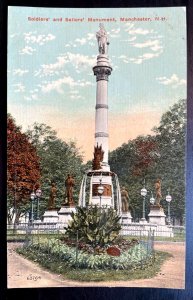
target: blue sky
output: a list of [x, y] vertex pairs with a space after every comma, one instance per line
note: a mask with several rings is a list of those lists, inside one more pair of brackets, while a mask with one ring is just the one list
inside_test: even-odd
[[[74, 140], [83, 154], [85, 160], [92, 158], [94, 141], [94, 126], [96, 91], [96, 81], [92, 68], [96, 63], [98, 48], [95, 34], [99, 29], [99, 21], [88, 22], [88, 18], [110, 18], [115, 20], [102, 22], [108, 34], [110, 42], [109, 51], [109, 56], [113, 70], [108, 83], [109, 118], [109, 146], [111, 151], [117, 147], [140, 134], [149, 134], [153, 125], [158, 125], [162, 114], [179, 99], [186, 98], [186, 30], [185, 7], [171, 8], [73, 9], [35, 8], [9, 7], [8, 28], [8, 110], [16, 120], [17, 124], [22, 126], [23, 130], [35, 122], [47, 124], [57, 131], [59, 137], [67, 141]], [[29, 21], [28, 18], [49, 18], [49, 21]], [[83, 19], [83, 21], [65, 21], [65, 18]], [[132, 18], [150, 18], [151, 21], [140, 21]], [[130, 21], [121, 21], [120, 18], [130, 18]], [[54, 21], [55, 17], [59, 21]]]

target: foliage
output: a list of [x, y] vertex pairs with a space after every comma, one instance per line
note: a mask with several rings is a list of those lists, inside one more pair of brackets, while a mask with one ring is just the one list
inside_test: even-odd
[[120, 218], [114, 209], [110, 207], [110, 208], [105, 207], [101, 208], [96, 205], [92, 206], [86, 207], [76, 207], [77, 212], [72, 214], [72, 219], [67, 229], [65, 234], [70, 237], [76, 237], [78, 231], [78, 237], [83, 240], [90, 244], [95, 248], [97, 246], [102, 246], [111, 243], [118, 235], [121, 228], [120, 221], [119, 223]]
[[167, 112], [162, 115], [159, 126], [153, 128], [154, 135], [140, 136], [133, 140], [129, 140], [127, 144], [124, 144], [110, 153], [109, 158], [109, 162], [112, 171], [114, 171], [118, 175], [121, 186], [125, 186], [129, 193], [130, 207], [134, 220], [137, 220], [142, 217], [142, 205], [143, 199], [140, 194], [145, 179], [146, 188], [148, 191], [146, 198], [146, 218], [149, 211], [149, 200], [151, 197], [151, 191], [155, 195], [155, 190], [154, 185], [157, 178], [161, 178], [162, 184], [162, 197], [161, 204], [164, 208], [165, 212], [167, 211], [167, 205], [165, 198], [169, 190], [172, 197], [171, 206], [171, 214], [182, 221], [185, 209], [185, 142], [186, 120], [186, 100], [180, 100], [171, 107]]
[[8, 197], [8, 212], [10, 215], [10, 208], [13, 207], [16, 214], [15, 222], [17, 223], [24, 206], [29, 202], [30, 198], [30, 194], [34, 188], [38, 188], [40, 177], [40, 171], [39, 158], [36, 151], [35, 147], [30, 143], [28, 138], [15, 123], [12, 117], [8, 114], [7, 123], [7, 175]]
[[[171, 207], [171, 211], [173, 215], [174, 215], [182, 221], [183, 221], [183, 216], [185, 212], [185, 148], [186, 126], [186, 100], [182, 100], [172, 106], [162, 117], [159, 126], [154, 128], [159, 145], [160, 158], [156, 166], [155, 174], [161, 177], [163, 182], [162, 187], [164, 196], [166, 195], [168, 189], [172, 196]], [[165, 209], [166, 207], [166, 201], [165, 203]]]
[[53, 272], [64, 276], [64, 279], [68, 279], [80, 281], [93, 281], [97, 282], [102, 281], [111, 281], [130, 280], [139, 279], [152, 278], [158, 274], [163, 263], [167, 259], [172, 256], [169, 253], [157, 251], [155, 253], [154, 259], [151, 259], [145, 263], [144, 268], [136, 268], [128, 270], [124, 270], [104, 269], [95, 269], [93, 273], [93, 269], [86, 269], [74, 268], [70, 267], [66, 261], [61, 259], [59, 255], [51, 255], [47, 253], [42, 252], [37, 249], [33, 249], [30, 247], [25, 247], [23, 248], [18, 248], [16, 251], [20, 254], [33, 261], [38, 262], [42, 266]]
[[57, 137], [56, 132], [46, 125], [42, 124], [34, 123], [32, 127], [28, 129], [27, 134], [32, 144], [36, 147], [38, 154], [40, 158], [40, 162], [42, 177], [42, 185], [41, 187], [43, 192], [41, 202], [40, 214], [45, 210], [49, 197], [51, 185], [51, 181], [55, 181], [57, 190], [56, 206], [60, 206], [65, 200], [65, 180], [68, 174], [71, 174], [75, 180], [74, 194], [75, 203], [77, 203], [80, 184], [82, 177], [82, 158], [74, 142], [69, 142], [68, 144]]
[[61, 241], [53, 238], [49, 240], [44, 238], [45, 239], [40, 239], [36, 238], [27, 246], [31, 249], [34, 249], [39, 252], [44, 253], [49, 253], [49, 254], [59, 258], [62, 260], [66, 261], [69, 267], [83, 268], [90, 269], [108, 269], [121, 270], [141, 267], [142, 260], [144, 265], [146, 261], [151, 259], [151, 254], [147, 253], [147, 249], [142, 244], [138, 244], [125, 251], [122, 251], [120, 256], [116, 257], [113, 257], [105, 253], [98, 255], [93, 254], [89, 254], [80, 250], [77, 252], [76, 248], [73, 248], [61, 243]]

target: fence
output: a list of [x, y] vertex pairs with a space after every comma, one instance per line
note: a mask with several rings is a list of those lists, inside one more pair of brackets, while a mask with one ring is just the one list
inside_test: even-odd
[[[90, 252], [90, 249], [92, 249], [92, 245], [87, 245], [89, 251], [86, 258], [82, 259], [82, 256], [85, 251], [85, 246], [83, 252], [79, 246], [82, 244], [82, 239], [79, 238], [78, 231], [76, 237], [72, 242], [69, 247], [59, 239], [62, 235], [56, 236], [54, 234], [53, 238], [43, 235], [39, 231], [37, 234], [33, 234], [30, 232], [23, 237], [23, 251], [29, 251], [34, 253], [34, 256], [40, 263], [42, 258], [47, 261], [47, 265], [52, 262], [59, 264], [65, 262], [66, 257], [71, 257], [70, 264], [72, 263], [72, 267], [81, 268], [91, 268], [90, 263], [94, 256], [96, 260], [100, 259], [100, 254], [106, 254], [106, 256], [101, 258], [101, 264], [98, 269], [105, 268], [116, 269], [120, 267], [120, 264], [124, 264], [127, 268], [137, 267], [142, 269], [146, 267], [149, 263], [154, 261], [155, 257], [154, 246], [154, 231], [149, 231], [148, 235], [144, 236], [139, 236], [138, 239], [132, 238], [127, 239], [129, 247], [126, 249], [128, 250], [122, 249], [121, 244], [117, 244], [121, 250], [121, 254], [126, 252], [124, 251], [130, 251], [130, 256], [122, 256], [125, 258], [120, 258], [119, 262], [119, 254], [116, 260], [113, 259], [113, 256], [107, 254], [107, 247], [101, 252], [95, 252], [94, 248], [97, 246], [93, 247], [93, 252]], [[122, 236], [119, 236], [119, 241], [122, 242]], [[112, 265], [107, 263], [110, 261]]]
[[[161, 238], [173, 238], [180, 241], [185, 241], [185, 226], [164, 226], [156, 225], [148, 223], [144, 224], [136, 223], [131, 223], [129, 224], [122, 224], [122, 228], [119, 235], [126, 236], [132, 236], [137, 237], [144, 236], [148, 236], [150, 232], [154, 231], [154, 236]], [[17, 225], [7, 225], [7, 236], [16, 235], [25, 235], [30, 233], [37, 234], [59, 234], [65, 232], [64, 227], [68, 224], [60, 223], [45, 223], [39, 222], [41, 223], [32, 223], [34, 224], [26, 223], [21, 223]]]

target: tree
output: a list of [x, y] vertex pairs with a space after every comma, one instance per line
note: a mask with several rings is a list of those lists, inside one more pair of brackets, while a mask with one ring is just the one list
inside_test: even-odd
[[185, 210], [185, 148], [186, 126], [186, 100], [183, 99], [174, 104], [162, 117], [159, 126], [154, 128], [154, 131], [157, 135], [157, 140], [159, 144], [159, 148], [160, 158], [157, 164], [155, 172], [157, 176], [161, 176], [163, 182], [162, 187], [163, 192], [162, 194], [166, 195], [168, 189], [173, 199], [171, 203], [171, 211], [175, 217], [183, 221], [183, 217]]
[[[15, 223], [17, 223], [25, 205], [29, 203], [30, 198], [30, 194], [38, 185], [41, 177], [40, 172], [39, 158], [37, 154], [34, 146], [30, 143], [28, 138], [15, 123], [12, 117], [8, 114], [7, 125], [7, 174], [8, 196], [8, 204], [9, 208], [13, 207], [16, 216], [15, 219]], [[10, 211], [8, 208], [8, 214]], [[10, 214], [9, 217], [10, 220]]]
[[[171, 211], [176, 218], [183, 219], [185, 207], [185, 141], [186, 119], [186, 100], [180, 100], [169, 109], [162, 117], [159, 126], [152, 129], [156, 135], [140, 136], [133, 140], [129, 140], [127, 144], [124, 144], [110, 153], [109, 158], [109, 163], [111, 167], [111, 170], [117, 173], [121, 185], [125, 186], [129, 192], [130, 204], [133, 209], [134, 218], [138, 218], [141, 217], [142, 211], [142, 198], [140, 194], [140, 191], [143, 186], [144, 179], [145, 179], [148, 192], [146, 199], [150, 199], [151, 195], [151, 190], [154, 194], [154, 185], [157, 178], [161, 178], [162, 182], [162, 197], [161, 204], [167, 212], [167, 204], [165, 200], [168, 189], [172, 196]], [[146, 204], [146, 217], [150, 208]]]
[[65, 198], [65, 180], [68, 174], [70, 174], [74, 177], [75, 181], [74, 193], [75, 203], [78, 203], [78, 198], [80, 185], [82, 178], [82, 158], [74, 142], [67, 143], [58, 138], [55, 131], [50, 127], [45, 124], [34, 123], [31, 128], [28, 129], [26, 133], [29, 138], [31, 142], [36, 148], [38, 154], [40, 158], [40, 164], [42, 176], [42, 194], [40, 212], [44, 212], [47, 206], [51, 186], [51, 182], [54, 181], [56, 185], [57, 191], [56, 205], [60, 207], [62, 202], [64, 202]]

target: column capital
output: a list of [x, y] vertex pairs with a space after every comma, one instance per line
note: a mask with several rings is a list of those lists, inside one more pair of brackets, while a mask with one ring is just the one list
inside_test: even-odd
[[112, 68], [109, 66], [97, 66], [93, 67], [93, 69], [94, 75], [96, 75], [96, 81], [103, 80], [109, 81], [108, 80], [108, 76], [111, 75]]

